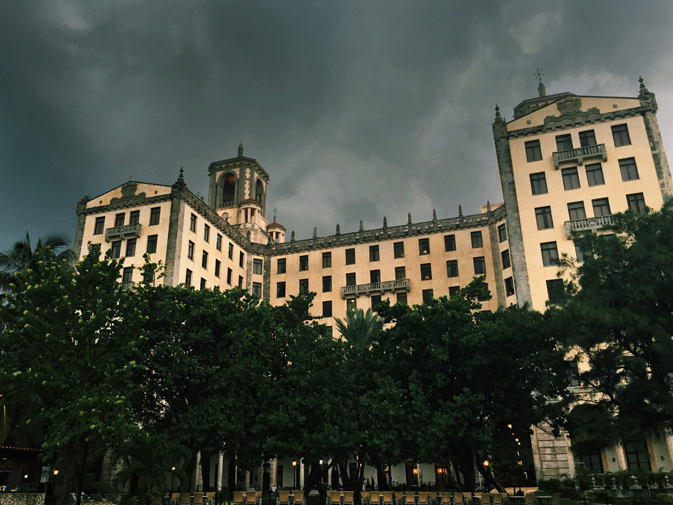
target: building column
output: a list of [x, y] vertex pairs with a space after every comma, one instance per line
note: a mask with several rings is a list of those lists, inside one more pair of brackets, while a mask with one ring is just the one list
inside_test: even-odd
[[221, 452], [218, 455], [218, 466], [216, 480], [216, 488], [217, 492], [222, 490], [223, 473], [224, 458], [224, 454], [225, 453]]

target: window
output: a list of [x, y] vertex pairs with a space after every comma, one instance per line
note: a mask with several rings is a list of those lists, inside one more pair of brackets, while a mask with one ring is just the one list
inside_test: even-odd
[[572, 150], [573, 148], [571, 135], [569, 134], [562, 135], [556, 136], [557, 151], [561, 151]]
[[584, 202], [574, 202], [568, 203], [568, 207], [569, 215], [570, 220], [577, 220], [586, 218]]
[[158, 225], [160, 221], [160, 214], [161, 208], [159, 207], [155, 207], [151, 209], [150, 217], [150, 221], [149, 225], [152, 226]]
[[371, 307], [373, 311], [377, 311], [377, 306], [381, 303], [382, 299], [381, 295], [372, 295], [371, 298]]
[[231, 268], [228, 268], [227, 271], [227, 284], [231, 285], [232, 283], [232, 274], [233, 272]]
[[115, 215], [115, 227], [119, 227], [124, 226], [125, 213], [120, 213]]
[[331, 292], [332, 290], [332, 277], [330, 276], [323, 276], [322, 281], [322, 291], [325, 292]]
[[458, 286], [452, 286], [450, 287], [449, 288], [449, 297], [451, 297], [455, 296], [459, 293], [460, 289], [460, 287]]
[[206, 280], [203, 278], [201, 278], [200, 285], [200, 289], [202, 290], [206, 288]]
[[540, 145], [540, 140], [532, 140], [534, 141], [529, 141], [525, 143], [526, 156], [528, 162], [533, 162], [537, 161], [542, 160], [542, 157]]
[[562, 279], [555, 279], [551, 280], [546, 281], [548, 296], [549, 303], [554, 304], [561, 303], [564, 298], [564, 288]]
[[121, 254], [121, 241], [113, 241], [111, 245], [112, 255], [113, 258], [119, 258]]
[[604, 185], [605, 183], [602, 170], [602, 167], [600, 163], [586, 165], [585, 169], [587, 178], [588, 186]]
[[404, 243], [402, 242], [398, 242], [394, 243], [394, 258], [404, 258]]
[[232, 243], [230, 243], [228, 249], [228, 258], [231, 260], [233, 260], [234, 247]]
[[143, 282], [149, 285], [150, 285], [154, 286], [155, 274], [155, 272], [153, 268], [148, 267], [143, 269]]
[[323, 301], [322, 306], [323, 304], [323, 317], [332, 317], [332, 301]]
[[612, 126], [612, 131], [615, 147], [619, 147], [629, 145], [631, 145], [630, 137], [628, 131], [627, 125], [624, 124]]
[[423, 238], [419, 239], [419, 254], [422, 255], [426, 255], [430, 253], [429, 240], [428, 238]]
[[[490, 293], [487, 282], [485, 284], [484, 290], [483, 294], [480, 293], [477, 297], [478, 302], [479, 301], [488, 301], [490, 298]], [[484, 311], [487, 312], [491, 312], [489, 311]]]
[[637, 214], [645, 214], [646, 210], [643, 193], [639, 193], [633, 194], [626, 195], [627, 199], [628, 208], [632, 211]]
[[243, 277], [239, 275], [238, 282], [238, 287], [241, 288], [243, 287]]
[[346, 286], [355, 286], [356, 284], [356, 274], [354, 273], [347, 273], [346, 276]]
[[455, 235], [452, 234], [444, 236], [445, 247], [445, 251], [447, 252], [456, 250], [456, 244]]
[[100, 254], [101, 250], [101, 244], [93, 244], [93, 243], [90, 245], [89, 254]]
[[299, 282], [299, 292], [308, 292], [309, 286], [309, 284], [308, 279], [300, 279]]
[[263, 267], [262, 264], [262, 260], [260, 259], [253, 259], [253, 274], [262, 274]]
[[370, 281], [372, 284], [381, 282], [381, 279], [380, 270], [376, 269], [378, 270], [371, 270], [370, 273]]
[[584, 467], [589, 469], [595, 473], [603, 473], [604, 471], [600, 449], [597, 446], [593, 448], [588, 448], [584, 451], [578, 455], [578, 460], [582, 463]]
[[471, 238], [472, 248], [479, 248], [483, 247], [483, 242], [482, 233], [481, 231], [477, 231], [475, 232], [471, 232]]
[[192, 271], [189, 269], [186, 270], [185, 284], [191, 286], [192, 278]]
[[379, 251], [379, 247], [378, 245], [374, 245], [369, 247], [369, 258], [370, 262], [375, 262], [380, 260]]
[[357, 300], [354, 298], [350, 298], [346, 300], [347, 307], [347, 312], [350, 311], [355, 310], [357, 307]]
[[355, 249], [353, 248], [349, 248], [351, 249], [346, 249], [345, 253], [346, 259], [346, 265], [355, 264]]
[[505, 286], [506, 296], [511, 296], [515, 294], [513, 278], [509, 277], [505, 279]]
[[299, 257], [299, 271], [307, 271], [308, 269], [308, 255], [303, 255]]
[[132, 282], [133, 267], [125, 267], [123, 270], [122, 280], [122, 284], [128, 284]]
[[485, 257], [475, 257], [473, 259], [475, 275], [481, 275], [486, 274]]
[[422, 264], [420, 265], [421, 275], [421, 279], [424, 280], [431, 280], [432, 278], [431, 265], [432, 264], [428, 263], [426, 264]]
[[215, 276], [219, 278], [220, 277], [221, 261], [216, 259], [215, 264]]
[[619, 160], [619, 164], [623, 182], [624, 181], [628, 181], [635, 180], [639, 179], [639, 176], [635, 160], [635, 158], [628, 158]]
[[147, 246], [147, 251], [145, 251], [149, 254], [155, 253], [157, 249], [157, 243], [158, 235], [150, 235], [149, 237], [148, 235]]
[[626, 455], [627, 463], [630, 470], [634, 470], [640, 468], [642, 468], [650, 470], [650, 462], [649, 453], [645, 441], [636, 441], [632, 442], [624, 442], [624, 448]]
[[243, 252], [240, 252], [239, 257], [239, 266], [241, 267], [245, 266], [244, 265], [245, 256]]
[[395, 280], [402, 280], [406, 279], [406, 270], [404, 266], [400, 266], [402, 267], [395, 267]]
[[218, 234], [217, 233], [216, 242], [216, 249], [219, 251], [221, 251], [222, 247], [222, 235]]
[[322, 253], [322, 267], [325, 268], [331, 268], [332, 264], [331, 257], [331, 252], [326, 252]]
[[548, 206], [544, 207], [536, 208], [535, 210], [537, 225], [538, 230], [541, 230], [553, 228], [553, 223], [551, 211], [551, 207]]
[[258, 282], [253, 282], [252, 285], [252, 294], [257, 296], [260, 297], [262, 296], [262, 284]]
[[608, 198], [604, 198], [600, 199], [596, 199], [592, 200], [592, 203], [594, 211], [594, 217], [598, 217], [607, 216], [611, 215]]
[[277, 298], [284, 298], [286, 295], [286, 284], [283, 280], [282, 282], [277, 282], [277, 286], [276, 295]]
[[202, 268], [207, 269], [208, 259], [208, 252], [204, 251], [202, 253]]
[[559, 259], [558, 254], [557, 245], [555, 241], [551, 242], [541, 243], [542, 262], [544, 266], [554, 266], [558, 264]]
[[571, 190], [580, 188], [580, 185], [577, 168], [573, 166], [573, 168], [562, 169], [562, 173], [564, 188], [564, 190]]
[[581, 239], [573, 241], [575, 248], [577, 260], [580, 262], [584, 262], [586, 257], [591, 254], [591, 252], [582, 241]]
[[506, 250], [501, 252], [502, 266], [503, 270], [511, 267], [511, 262], [509, 250]]
[[449, 260], [446, 262], [447, 270], [447, 277], [451, 278], [454, 277], [458, 277], [459, 275], [458, 263], [457, 260]]
[[135, 255], [137, 239], [133, 238], [134, 239], [128, 239], [127, 242], [126, 256], [128, 257], [132, 257]]
[[209, 242], [210, 230], [210, 226], [206, 224], [204, 226], [204, 240], [205, 242]]
[[140, 211], [138, 210], [134, 210], [136, 211], [131, 211], [130, 216], [130, 220], [129, 224], [131, 225], [135, 225], [139, 224]]
[[281, 258], [277, 260], [277, 273], [280, 274], [285, 274], [286, 272], [286, 258]]
[[579, 133], [579, 138], [581, 147], [593, 146], [597, 145], [594, 130], [588, 130]]
[[503, 242], [507, 240], [507, 235], [506, 224], [502, 223], [498, 228], [498, 230], [499, 242]]
[[531, 189], [533, 195], [544, 194], [548, 193], [546, 182], [546, 177], [544, 172], [530, 174]]
[[194, 254], [194, 243], [191, 241], [189, 241], [188, 244], [188, 259], [193, 260]]
[[190, 231], [195, 233], [196, 231], [196, 222], [197, 218], [195, 214], [191, 214], [190, 223]]
[[102, 234], [104, 231], [105, 218], [103, 217], [97, 217], [95, 221], [95, 224], [94, 235]]
[[405, 292], [401, 292], [396, 294], [396, 303], [398, 303], [406, 305], [408, 304], [407, 297], [407, 293]]
[[431, 289], [427, 289], [422, 291], [422, 296], [424, 305], [425, 304], [429, 304], [433, 298], [433, 290]]

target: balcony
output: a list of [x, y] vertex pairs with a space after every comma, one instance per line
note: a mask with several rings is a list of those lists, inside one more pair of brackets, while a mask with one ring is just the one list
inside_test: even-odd
[[122, 281], [121, 286], [124, 291], [133, 289], [135, 285], [135, 282], [133, 281]]
[[106, 243], [116, 239], [121, 240], [128, 238], [140, 237], [141, 227], [140, 223], [132, 225], [120, 226], [106, 229], [105, 237]]
[[582, 232], [589, 231], [593, 233], [602, 228], [613, 224], [613, 215], [581, 219], [564, 222], [568, 240], [572, 238], [572, 234]]
[[583, 166], [584, 160], [599, 158], [604, 162], [607, 161], [607, 156], [605, 146], [605, 144], [599, 144], [562, 151], [552, 153], [554, 168], [558, 171], [560, 163], [571, 163]]
[[354, 285], [350, 286], [345, 286], [341, 288], [342, 292], [342, 298], [353, 295], [358, 296], [362, 294], [369, 295], [373, 293], [383, 293], [387, 291], [395, 292], [404, 290], [409, 292], [410, 288], [410, 283], [409, 279], [400, 279], [398, 280], [388, 281], [365, 284]]

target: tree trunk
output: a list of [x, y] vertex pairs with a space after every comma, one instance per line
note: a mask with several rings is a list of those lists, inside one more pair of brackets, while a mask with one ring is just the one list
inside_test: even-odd
[[377, 475], [378, 491], [390, 491], [390, 484], [387, 477], [386, 473], [382, 464], [376, 465]]
[[236, 456], [234, 452], [228, 453], [228, 467], [227, 474], [228, 486], [232, 492], [237, 489], [236, 482]]
[[347, 468], [347, 460], [342, 461], [338, 461], [339, 473], [342, 481], [342, 485], [344, 490], [353, 490], [353, 487], [351, 483], [351, 479], [348, 473]]
[[201, 458], [202, 480], [202, 491], [207, 492], [211, 491], [210, 480], [211, 466], [212, 452], [204, 447], [201, 451]]
[[82, 462], [80, 470], [78, 486], [78, 490], [76, 500], [76, 505], [81, 505], [81, 498], [83, 486], [84, 478], [86, 470], [86, 465], [89, 445], [85, 438], [84, 445], [84, 449], [82, 458]]
[[503, 488], [496, 480], [490, 471], [485, 467], [481, 461], [478, 460], [481, 458], [476, 458], [476, 465], [478, 470], [486, 482], [489, 486], [489, 492], [491, 488], [495, 488], [499, 493], [505, 492]]

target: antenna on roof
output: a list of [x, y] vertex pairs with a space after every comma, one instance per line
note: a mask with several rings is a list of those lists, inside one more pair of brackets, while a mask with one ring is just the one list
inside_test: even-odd
[[544, 85], [542, 82], [542, 78], [544, 75], [541, 68], [537, 68], [534, 74], [539, 81], [538, 89], [539, 95], [539, 97], [543, 97], [546, 96], [546, 90]]

